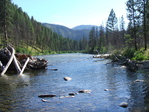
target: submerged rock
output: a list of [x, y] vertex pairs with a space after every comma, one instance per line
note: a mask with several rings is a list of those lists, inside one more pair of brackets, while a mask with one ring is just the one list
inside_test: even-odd
[[91, 93], [91, 90], [81, 90], [79, 91], [77, 92], [79, 93]]
[[76, 96], [74, 96], [60, 96], [60, 98], [72, 98]]
[[40, 99], [44, 102], [46, 102], [48, 101], [44, 99]]
[[109, 89], [104, 89], [104, 91], [109, 91]]
[[72, 78], [68, 77], [66, 77], [62, 78], [66, 81], [68, 81], [72, 80]]
[[53, 71], [58, 71], [58, 69], [49, 69]]
[[144, 82], [144, 80], [140, 80], [138, 79], [133, 82]]
[[79, 93], [69, 93], [70, 96], [74, 96]]
[[45, 94], [41, 95], [39, 95], [37, 96], [43, 98], [46, 97], [56, 97], [56, 95], [50, 94]]
[[127, 102], [123, 102], [118, 105], [121, 107], [122, 107], [126, 108], [128, 105], [128, 103]]

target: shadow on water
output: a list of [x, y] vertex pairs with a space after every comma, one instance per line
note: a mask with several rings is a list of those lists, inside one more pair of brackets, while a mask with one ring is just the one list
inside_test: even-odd
[[[128, 71], [125, 67], [109, 64], [110, 60], [100, 59], [93, 59], [92, 55], [84, 54], [62, 54], [58, 55], [51, 55], [39, 56], [48, 59], [49, 65], [46, 70], [42, 70], [27, 72], [19, 76], [17, 75], [5, 75], [0, 77], [0, 111], [5, 112], [9, 111], [16, 112], [38, 111], [42, 112], [46, 111], [51, 112], [74, 112], [78, 111], [85, 112], [134, 112], [144, 112], [149, 110], [149, 71], [147, 70], [139, 71], [135, 73]], [[54, 94], [57, 96], [53, 98], [40, 98], [37, 96], [43, 94]], [[128, 102], [128, 107], [126, 108], [121, 107], [118, 105], [122, 102]], [[91, 93], [79, 93], [77, 92], [81, 90], [91, 90]], [[75, 97], [65, 98], [65, 96], [69, 96], [69, 93], [77, 93]], [[65, 81], [63, 78], [65, 77], [70, 77], [73, 79], [70, 81]]]

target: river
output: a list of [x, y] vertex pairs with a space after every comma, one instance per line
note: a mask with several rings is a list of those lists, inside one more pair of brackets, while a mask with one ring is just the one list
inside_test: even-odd
[[[61, 54], [53, 55], [37, 56], [40, 58], [44, 58], [48, 60], [48, 66], [45, 70], [41, 70], [29, 72], [26, 72], [21, 76], [9, 74], [0, 77], [0, 112], [145, 112], [149, 111], [149, 70], [140, 70], [136, 72], [132, 72], [127, 70], [124, 66], [120, 66], [112, 64], [109, 64], [110, 60], [97, 58], [92, 58], [93, 55], [76, 53], [77, 54]], [[75, 95], [75, 97], [65, 98], [63, 97], [68, 95], [70, 93], [76, 93], [81, 90], [91, 90], [91, 93], [80, 93]], [[43, 94], [54, 94], [57, 96], [53, 98], [40, 98], [37, 96]], [[129, 103], [127, 108], [120, 107], [119, 104], [123, 102]], [[71, 76], [72, 80], [66, 81], [62, 78]], [[139, 79], [139, 82], [135, 81], [135, 80]], [[57, 71], [52, 69], [58, 69]], [[44, 100], [45, 102], [41, 101]]]

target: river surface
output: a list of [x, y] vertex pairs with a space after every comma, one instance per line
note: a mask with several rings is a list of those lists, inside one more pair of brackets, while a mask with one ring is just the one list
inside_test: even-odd
[[[44, 58], [48, 60], [48, 67], [44, 70], [34, 71], [30, 72], [26, 72], [21, 76], [9, 74], [0, 77], [0, 112], [149, 112], [149, 70], [140, 70], [136, 72], [132, 72], [127, 70], [124, 66], [120, 66], [112, 64], [109, 64], [110, 60], [103, 59], [97, 58], [92, 58], [92, 55], [86, 54], [81, 54], [78, 53], [74, 54], [59, 54], [55, 55], [37, 56], [40, 58]], [[91, 93], [81, 93], [77, 94], [73, 97], [65, 98], [65, 96], [69, 96], [69, 93], [76, 93], [81, 90], [91, 90]], [[40, 98], [37, 96], [43, 94], [54, 94], [57, 96], [53, 98]], [[128, 107], [126, 108], [120, 107], [119, 104], [123, 102], [128, 102]], [[62, 78], [71, 76], [72, 80], [66, 81]], [[141, 82], [135, 82], [138, 78]], [[56, 71], [52, 69], [59, 69]]]

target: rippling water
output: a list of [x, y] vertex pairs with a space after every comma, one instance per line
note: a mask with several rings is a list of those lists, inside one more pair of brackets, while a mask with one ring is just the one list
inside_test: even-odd
[[[61, 54], [57, 55], [53, 55], [39, 56], [48, 60], [48, 66], [46, 70], [42, 70], [30, 72], [27, 72], [20, 76], [16, 75], [12, 75], [8, 74], [0, 77], [0, 112], [46, 112], [44, 111], [51, 112], [83, 112], [145, 112], [149, 111], [149, 70], [142, 70], [135, 73], [128, 71], [125, 67], [109, 64], [110, 60], [100, 59], [93, 59], [92, 55], [84, 54]], [[80, 90], [91, 90], [91, 93], [80, 93], [71, 98], [60, 98], [63, 96], [68, 96], [69, 93], [75, 93], [79, 91]], [[58, 96], [51, 98], [40, 98], [37, 96], [42, 94], [54, 94]], [[128, 102], [128, 107], [126, 108], [121, 107], [118, 105], [122, 102]], [[63, 77], [72, 77], [72, 81], [64, 81]], [[135, 82], [136, 79], [143, 80], [139, 82]], [[42, 99], [46, 100], [46, 102], [43, 102]], [[51, 69], [59, 69], [56, 71]]]

